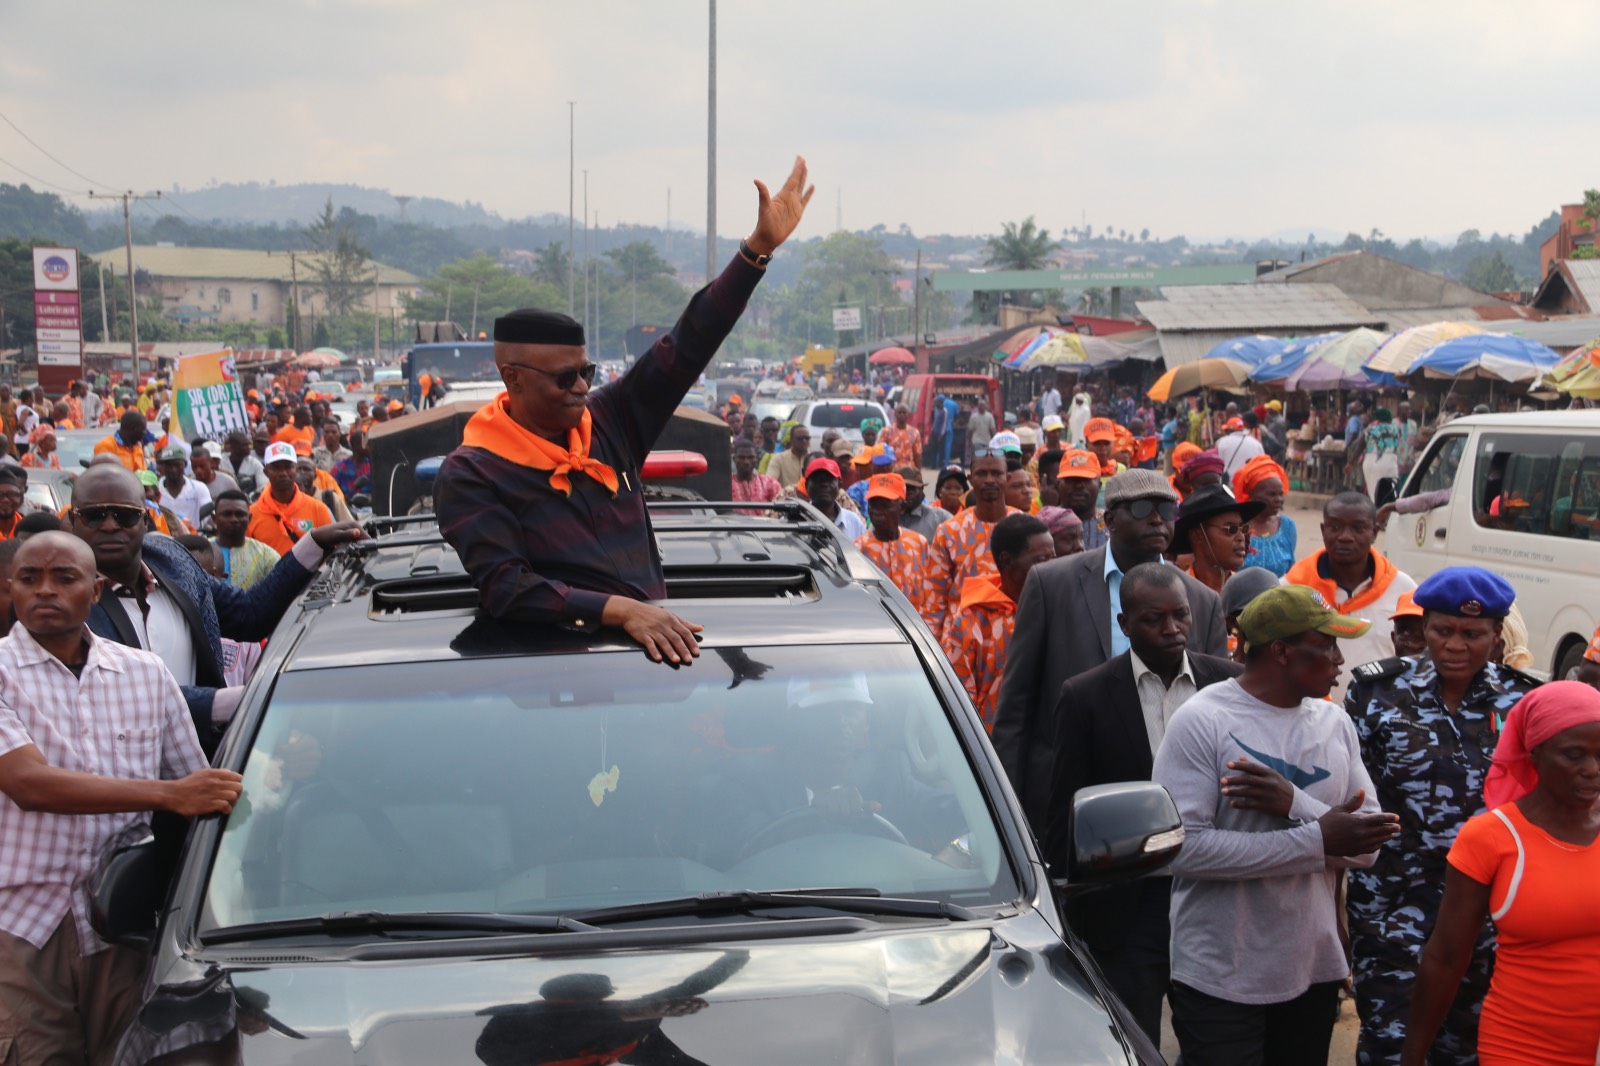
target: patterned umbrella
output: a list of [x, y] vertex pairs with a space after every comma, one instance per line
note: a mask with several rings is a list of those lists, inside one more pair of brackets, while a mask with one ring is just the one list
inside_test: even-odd
[[1018, 369], [1028, 370], [1043, 367], [1083, 363], [1089, 357], [1084, 343], [1077, 333], [1063, 333], [1057, 336], [1044, 339], [1026, 349], [1016, 357]]
[[1364, 327], [1349, 331], [1319, 346], [1284, 379], [1284, 387], [1290, 390], [1313, 391], [1377, 388], [1380, 383], [1364, 370], [1364, 364], [1389, 335]]
[[1030, 345], [1042, 339], [1068, 332], [1064, 328], [1045, 325], [1039, 325], [1020, 330], [1004, 340], [995, 350], [994, 356], [997, 361], [1008, 361]]
[[1375, 351], [1366, 363], [1367, 371], [1395, 374], [1408, 373], [1414, 361], [1428, 349], [1443, 342], [1460, 337], [1487, 332], [1482, 326], [1465, 322], [1440, 322], [1408, 328], [1395, 334]]
[[1558, 391], [1574, 396], [1593, 399], [1600, 398], [1600, 339], [1571, 352], [1546, 374], [1546, 381]]
[[1207, 388], [1237, 388], [1246, 381], [1250, 366], [1237, 360], [1221, 358], [1206, 358], [1182, 365], [1166, 372], [1154, 382], [1147, 394], [1149, 398], [1158, 402], [1166, 402], [1175, 397]]

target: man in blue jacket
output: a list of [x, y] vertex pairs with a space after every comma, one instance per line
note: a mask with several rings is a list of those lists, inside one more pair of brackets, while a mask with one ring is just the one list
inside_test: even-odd
[[256, 585], [245, 591], [207, 574], [184, 547], [168, 536], [148, 533], [142, 488], [132, 473], [119, 465], [104, 463], [93, 465], [76, 480], [69, 518], [71, 531], [92, 548], [99, 573], [107, 579], [106, 590], [89, 614], [88, 626], [97, 636], [159, 654], [180, 684], [206, 755], [213, 754], [242, 694], [242, 688], [224, 686], [221, 637], [243, 642], [265, 640], [331, 549], [364, 536], [356, 522], [338, 523], [312, 530]]

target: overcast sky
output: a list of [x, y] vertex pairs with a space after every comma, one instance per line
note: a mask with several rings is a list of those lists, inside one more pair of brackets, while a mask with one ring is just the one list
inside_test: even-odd
[[[723, 0], [719, 5], [719, 233], [741, 235], [755, 215], [750, 178], [779, 182], [797, 151], [807, 156], [818, 191], [802, 234], [846, 228], [907, 224], [918, 233], [988, 233], [1030, 214], [1054, 232], [1083, 221], [1166, 237], [1381, 230], [1391, 237], [1450, 237], [1463, 228], [1517, 232], [1600, 181], [1593, 77], [1600, 46], [1600, 5], [1590, 0], [1417, 0], [1374, 2], [955, 0]], [[665, 223], [669, 186], [675, 223], [703, 230], [706, 208], [706, 0], [280, 0], [250, 3], [177, 0], [8, 0], [0, 6], [0, 112], [72, 169], [122, 188], [200, 187], [211, 181], [342, 181], [481, 204], [509, 218], [567, 209], [569, 100], [576, 100], [576, 156], [601, 222]], [[87, 187], [0, 122], [0, 159], [70, 189]], [[0, 182], [27, 180], [0, 164]]]

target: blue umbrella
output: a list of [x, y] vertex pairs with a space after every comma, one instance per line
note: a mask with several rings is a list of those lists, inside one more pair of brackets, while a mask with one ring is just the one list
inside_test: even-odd
[[1282, 350], [1290, 342], [1280, 338], [1257, 335], [1248, 335], [1233, 338], [1221, 342], [1208, 351], [1203, 358], [1225, 358], [1254, 367], [1270, 356]]
[[1450, 379], [1485, 377], [1510, 382], [1535, 381], [1554, 367], [1561, 357], [1547, 346], [1520, 336], [1485, 333], [1464, 336], [1438, 344], [1426, 350], [1411, 365], [1407, 373], [1424, 372], [1428, 377]]
[[[1278, 382], [1287, 378], [1305, 362], [1321, 346], [1343, 335], [1339, 332], [1331, 332], [1297, 339], [1289, 342], [1279, 341], [1281, 347], [1276, 351], [1268, 353], [1254, 365], [1249, 378], [1256, 383]], [[1267, 341], [1272, 338], [1259, 338]]]

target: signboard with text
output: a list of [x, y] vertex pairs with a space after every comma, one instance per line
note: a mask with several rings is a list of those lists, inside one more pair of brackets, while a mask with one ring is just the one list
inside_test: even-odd
[[200, 437], [221, 442], [230, 431], [239, 430], [249, 434], [250, 427], [242, 388], [237, 375], [234, 354], [231, 349], [180, 356], [174, 372], [173, 385], [179, 429], [184, 440]]
[[69, 382], [82, 374], [82, 328], [79, 283], [79, 260], [76, 248], [48, 247], [33, 247], [35, 336], [40, 385], [48, 392], [54, 394], [64, 393]]
[[841, 307], [832, 309], [832, 316], [833, 328], [839, 332], [861, 330], [861, 309], [857, 307]]

